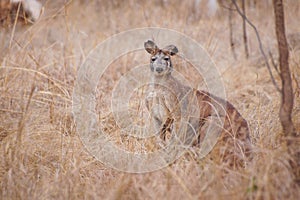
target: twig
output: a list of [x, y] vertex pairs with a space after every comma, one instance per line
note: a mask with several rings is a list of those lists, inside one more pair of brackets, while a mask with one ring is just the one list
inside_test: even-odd
[[231, 2], [230, 7], [229, 13], [228, 17], [229, 23], [230, 41], [230, 45], [231, 51], [235, 60], [237, 59], [237, 56], [235, 50], [235, 44], [233, 40], [233, 30], [232, 15], [232, 11], [230, 10], [234, 10], [232, 8], [233, 4]]
[[[22, 144], [22, 138], [23, 128], [24, 130], [26, 119], [27, 121], [28, 113], [31, 102], [35, 89], [34, 82], [31, 87], [31, 88], [27, 102], [25, 107], [22, 113], [23, 113], [22, 117], [18, 124], [17, 140], [17, 144], [20, 145]], [[34, 78], [35, 80], [35, 77]]]
[[280, 73], [278, 69], [278, 67], [274, 60], [273, 56], [270, 50], [269, 51], [269, 55], [271, 59], [271, 62], [273, 66], [278, 74], [279, 76], [280, 74]]
[[[247, 36], [246, 25], [246, 21], [244, 17], [243, 19], [243, 37], [244, 45], [245, 53], [247, 60], [249, 57], [249, 52], [248, 47]], [[242, 6], [243, 14], [246, 15], [245, 0], [242, 0]]]
[[277, 84], [272, 73], [270, 65], [269, 65], [267, 57], [263, 49], [262, 40], [261, 42], [260, 36], [258, 32], [256, 27], [255, 26], [242, 12], [236, 2], [236, 0], [232, 0], [232, 2], [234, 5], [236, 9], [239, 14], [253, 29], [256, 35], [258, 43], [259, 43], [259, 48], [267, 66], [267, 68], [269, 72], [271, 79], [272, 82], [275, 87], [280, 94], [281, 92], [281, 90]]
[[12, 46], [12, 42], [14, 37], [16, 25], [18, 20], [21, 6], [21, 2], [19, 2], [18, 5], [16, 16], [15, 18], [13, 27], [11, 36], [9, 46], [9, 50], [10, 50]]

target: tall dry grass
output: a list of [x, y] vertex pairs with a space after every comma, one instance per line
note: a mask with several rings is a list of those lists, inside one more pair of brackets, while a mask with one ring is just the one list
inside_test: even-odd
[[[234, 60], [229, 49], [229, 35], [226, 9], [218, 12], [217, 16], [211, 17], [204, 11], [196, 12], [191, 1], [103, 1], [97, 1], [71, 1], [64, 5], [59, 1], [45, 1], [46, 8], [44, 16], [35, 25], [1, 28], [0, 35], [1, 62], [0, 73], [0, 154], [0, 195], [1, 199], [298, 199], [300, 195], [300, 188], [295, 182], [290, 163], [291, 155], [287, 153], [285, 144], [280, 140], [282, 133], [278, 116], [280, 97], [271, 82], [265, 66], [261, 62], [261, 58], [253, 31], [248, 28], [249, 37], [250, 59], [244, 59], [241, 32], [241, 19], [237, 16], [233, 19], [238, 60]], [[249, 122], [254, 149], [254, 158], [247, 168], [233, 170], [220, 163], [212, 162], [210, 155], [201, 160], [196, 159], [190, 152], [169, 166], [159, 171], [143, 174], [127, 174], [106, 167], [90, 155], [80, 141], [72, 115], [72, 92], [78, 67], [93, 47], [113, 34], [129, 29], [149, 26], [156, 26], [174, 29], [184, 33], [201, 43], [209, 52], [222, 74], [227, 91], [228, 98], [238, 109]], [[108, 132], [116, 131], [116, 124], [111, 118], [108, 109], [110, 91], [119, 77], [128, 70], [128, 66], [134, 65], [133, 61], [119, 59], [100, 81], [98, 87], [99, 103], [96, 110], [100, 113], [99, 122]], [[250, 19], [256, 24], [266, 48], [276, 56], [276, 44], [272, 8], [262, 3], [257, 9], [251, 8], [248, 12]], [[290, 62], [295, 92], [295, 103], [293, 117], [297, 129], [300, 130], [300, 51], [291, 50]], [[299, 2], [290, 0], [285, 3], [287, 29], [288, 33], [300, 32], [298, 24], [299, 14]], [[120, 138], [116, 137], [116, 141], [122, 146], [130, 150], [143, 151], [143, 141], [130, 142], [128, 138]], [[198, 79], [181, 69], [182, 73], [192, 80]], [[277, 82], [279, 77], [273, 69]]]

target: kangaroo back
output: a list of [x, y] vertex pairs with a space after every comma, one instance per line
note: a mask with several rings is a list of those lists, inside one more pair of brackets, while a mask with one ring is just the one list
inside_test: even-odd
[[247, 121], [246, 121], [234, 106], [229, 102], [204, 91], [196, 91], [197, 96], [198, 104], [201, 110], [200, 113], [200, 127], [199, 136], [198, 140], [193, 144], [197, 145], [201, 145], [201, 143], [204, 139], [207, 133], [207, 128], [210, 123], [215, 123], [220, 118], [224, 120], [222, 130], [219, 136], [218, 141], [213, 150], [212, 153], [217, 153], [221, 155], [220, 160], [222, 162], [228, 163], [231, 166], [244, 166], [245, 162], [250, 159], [251, 153], [251, 148], [250, 133]]

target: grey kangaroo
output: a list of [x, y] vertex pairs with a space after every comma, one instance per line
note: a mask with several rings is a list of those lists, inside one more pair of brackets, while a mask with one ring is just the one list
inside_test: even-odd
[[169, 45], [161, 50], [153, 41], [149, 40], [143, 44], [146, 51], [151, 55], [150, 60], [150, 70], [152, 81], [152, 85], [147, 93], [146, 100], [146, 105], [151, 115], [151, 122], [154, 129], [160, 136], [163, 141], [166, 140], [166, 133], [170, 132], [172, 136], [176, 131], [178, 132], [184, 119], [188, 125], [184, 134], [180, 136], [184, 144], [189, 145], [200, 145], [205, 136], [208, 123], [211, 123], [211, 117], [216, 116], [224, 118], [224, 122], [219, 135], [217, 144], [212, 151], [218, 154], [221, 161], [226, 162], [231, 166], [244, 166], [245, 162], [250, 155], [251, 147], [248, 124], [235, 107], [229, 102], [204, 91], [197, 90], [183, 84], [172, 75], [173, 67], [171, 57], [176, 55], [178, 51], [177, 47], [173, 45]]

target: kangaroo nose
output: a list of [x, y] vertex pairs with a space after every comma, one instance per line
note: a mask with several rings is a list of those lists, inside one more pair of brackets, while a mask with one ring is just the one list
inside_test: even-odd
[[163, 70], [164, 69], [159, 67], [155, 69], [157, 70], [156, 71], [159, 73], [161, 73]]

